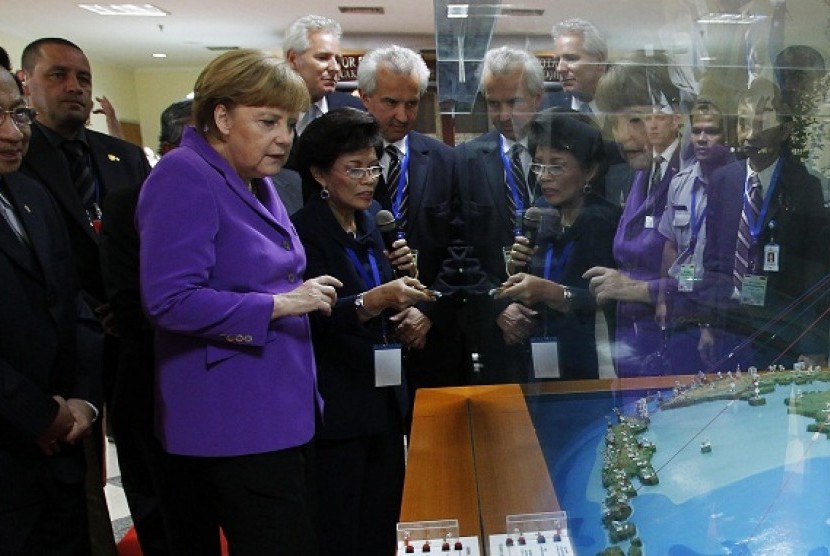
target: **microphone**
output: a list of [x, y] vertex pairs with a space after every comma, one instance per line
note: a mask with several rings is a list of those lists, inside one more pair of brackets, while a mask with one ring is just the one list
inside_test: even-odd
[[543, 215], [543, 210], [538, 207], [530, 207], [525, 212], [522, 220], [523, 234], [529, 241], [529, 246], [531, 249], [535, 247], [536, 242]]
[[[392, 245], [398, 239], [404, 239], [404, 234], [403, 230], [399, 228], [398, 223], [393, 214], [387, 210], [381, 210], [376, 213], [375, 222], [376, 226], [381, 233], [386, 251], [391, 253], [393, 249]], [[405, 276], [407, 273], [395, 267], [395, 274], [399, 277]]]

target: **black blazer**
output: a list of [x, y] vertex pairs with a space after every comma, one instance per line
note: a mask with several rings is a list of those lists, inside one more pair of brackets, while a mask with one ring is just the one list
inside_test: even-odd
[[498, 286], [507, 278], [504, 260], [503, 247], [512, 245], [514, 239], [513, 216], [507, 202], [504, 178], [504, 169], [499, 148], [499, 132], [491, 131], [475, 139], [457, 146], [455, 150], [455, 167], [457, 178], [461, 214], [464, 223], [465, 237], [486, 276], [486, 283], [479, 286], [483, 293]]
[[[70, 240], [78, 269], [81, 289], [102, 303], [105, 299], [104, 286], [101, 278], [100, 263], [98, 252], [98, 237], [91, 227], [86, 214], [72, 185], [69, 167], [65, 157], [59, 149], [52, 146], [38, 123], [32, 125], [32, 135], [28, 152], [24, 159], [21, 171], [44, 184], [55, 199], [66, 222]], [[108, 193], [127, 187], [140, 185], [149, 173], [150, 167], [143, 151], [138, 147], [120, 139], [87, 129], [87, 135], [96, 178], [102, 187], [102, 204]]]
[[[379, 267], [382, 283], [394, 279], [392, 269], [384, 255], [382, 238], [374, 225], [374, 215], [380, 207], [375, 203], [368, 211], [356, 214], [358, 229], [357, 239], [352, 238], [340, 226], [326, 203], [318, 197], [313, 197], [303, 208], [291, 217], [305, 249], [307, 258], [306, 279], [326, 274], [336, 277], [344, 284], [338, 291], [338, 300], [329, 317], [313, 312], [310, 317], [317, 368], [318, 386], [324, 401], [323, 424], [316, 429], [319, 438], [349, 438], [379, 433], [388, 430], [393, 424], [389, 422], [389, 403], [397, 403], [403, 394], [399, 387], [374, 387], [374, 356], [373, 345], [383, 342], [382, 316], [361, 324], [358, 319], [354, 299], [360, 293], [370, 289], [363, 281], [346, 254], [345, 247], [350, 247], [367, 263], [366, 251], [372, 248]], [[391, 327], [386, 327], [392, 343]]]
[[[830, 271], [827, 236], [829, 222], [818, 180], [809, 174], [804, 166], [789, 155], [782, 154], [780, 176], [758, 243], [759, 253], [763, 256], [763, 246], [770, 242], [769, 222], [775, 220], [774, 240], [780, 247], [780, 272], [762, 272], [768, 279], [765, 305], [761, 307], [745, 306], [730, 298], [734, 287], [732, 275], [735, 263], [736, 244], [743, 206], [744, 190], [747, 177], [745, 160], [733, 162], [712, 174], [708, 188], [706, 245], [704, 252], [704, 287], [700, 297], [708, 311], [710, 323], [725, 327], [742, 336], [750, 335], [776, 316], [788, 305], [803, 294]], [[830, 325], [826, 316], [808, 333], [798, 339], [801, 334], [824, 310], [830, 302], [825, 294], [828, 288], [824, 287], [817, 293], [822, 295], [812, 307], [806, 306], [817, 298], [812, 295], [802, 307], [790, 314], [774, 327], [779, 343], [771, 347], [780, 351], [792, 342], [798, 341], [789, 355], [826, 353]]]
[[0, 362], [0, 493], [0, 512], [32, 503], [46, 497], [53, 478], [74, 482], [83, 481], [84, 467], [81, 445], [63, 446], [60, 453], [50, 458], [40, 452], [33, 442], [51, 425], [57, 411], [52, 395], [84, 399], [100, 408], [100, 377], [89, 374], [78, 365], [76, 342], [76, 317], [77, 285], [71, 251], [62, 219], [54, 202], [39, 184], [19, 173], [2, 176], [9, 197], [31, 243], [31, 249], [18, 240], [4, 218], [0, 217]]
[[[558, 277], [550, 276], [551, 280], [570, 287], [574, 296], [568, 313], [561, 313], [545, 306], [533, 307], [541, 312], [536, 334], [540, 336], [552, 336], [557, 338], [561, 376], [565, 379], [581, 379], [598, 378], [598, 360], [596, 348], [595, 329], [596, 302], [588, 290], [588, 281], [581, 276], [592, 266], [615, 267], [613, 252], [613, 242], [621, 212], [618, 207], [596, 194], [592, 193], [586, 196], [583, 208], [573, 226], [566, 230], [551, 225], [549, 220], [543, 218], [537, 241], [537, 249], [531, 262], [530, 273], [544, 277], [545, 262], [548, 250], [552, 246], [557, 257], [561, 257], [570, 243], [570, 252]], [[544, 199], [538, 205], [545, 206]], [[554, 259], [551, 266], [557, 266]]]

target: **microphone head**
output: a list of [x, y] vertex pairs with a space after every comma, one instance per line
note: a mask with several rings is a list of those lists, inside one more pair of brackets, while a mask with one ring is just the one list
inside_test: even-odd
[[395, 231], [397, 227], [397, 223], [393, 214], [387, 210], [381, 210], [376, 213], [375, 222], [377, 228], [382, 232], [386, 232]]
[[543, 215], [543, 210], [538, 207], [529, 207], [525, 212], [523, 218], [523, 227], [533, 229], [538, 229], [542, 221]]

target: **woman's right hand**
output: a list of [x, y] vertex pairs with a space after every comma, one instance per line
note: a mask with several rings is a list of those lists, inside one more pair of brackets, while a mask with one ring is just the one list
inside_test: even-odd
[[392, 309], [400, 311], [410, 307], [420, 301], [430, 301], [435, 299], [421, 282], [415, 278], [409, 277], [402, 277], [373, 288], [364, 294], [364, 306], [371, 314], [379, 314], [386, 309]]
[[328, 275], [324, 275], [304, 281], [298, 288], [286, 293], [273, 295], [273, 309], [271, 317], [273, 319], [285, 316], [300, 316], [318, 310], [327, 315], [331, 314], [332, 308], [337, 299], [336, 288], [342, 287], [342, 283], [334, 277]]
[[521, 269], [525, 269], [531, 260], [535, 248], [530, 246], [529, 241], [525, 236], [516, 236], [508, 257], [506, 263], [508, 275], [514, 274]]

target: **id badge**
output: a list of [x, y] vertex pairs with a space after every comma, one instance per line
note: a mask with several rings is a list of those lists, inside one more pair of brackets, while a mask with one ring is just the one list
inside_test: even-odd
[[379, 344], [374, 346], [375, 387], [398, 386], [402, 384], [402, 351], [401, 344]]
[[748, 275], [744, 277], [741, 288], [740, 299], [741, 304], [755, 306], [764, 306], [765, 296], [767, 285], [767, 276]]
[[647, 215], [645, 218], [645, 222], [644, 227], [647, 229], [652, 229], [655, 227], [654, 218], [652, 215]]
[[559, 366], [558, 347], [558, 342], [556, 338], [550, 337], [539, 337], [530, 339], [531, 347], [534, 378], [539, 379], [552, 379], [561, 377]]
[[678, 292], [691, 292], [694, 290], [695, 272], [695, 263], [684, 263], [686, 264], [681, 264], [678, 276]]
[[770, 243], [764, 246], [764, 265], [763, 267], [764, 271], [777, 272], [780, 270], [779, 264], [780, 256], [780, 246], [774, 243]]

